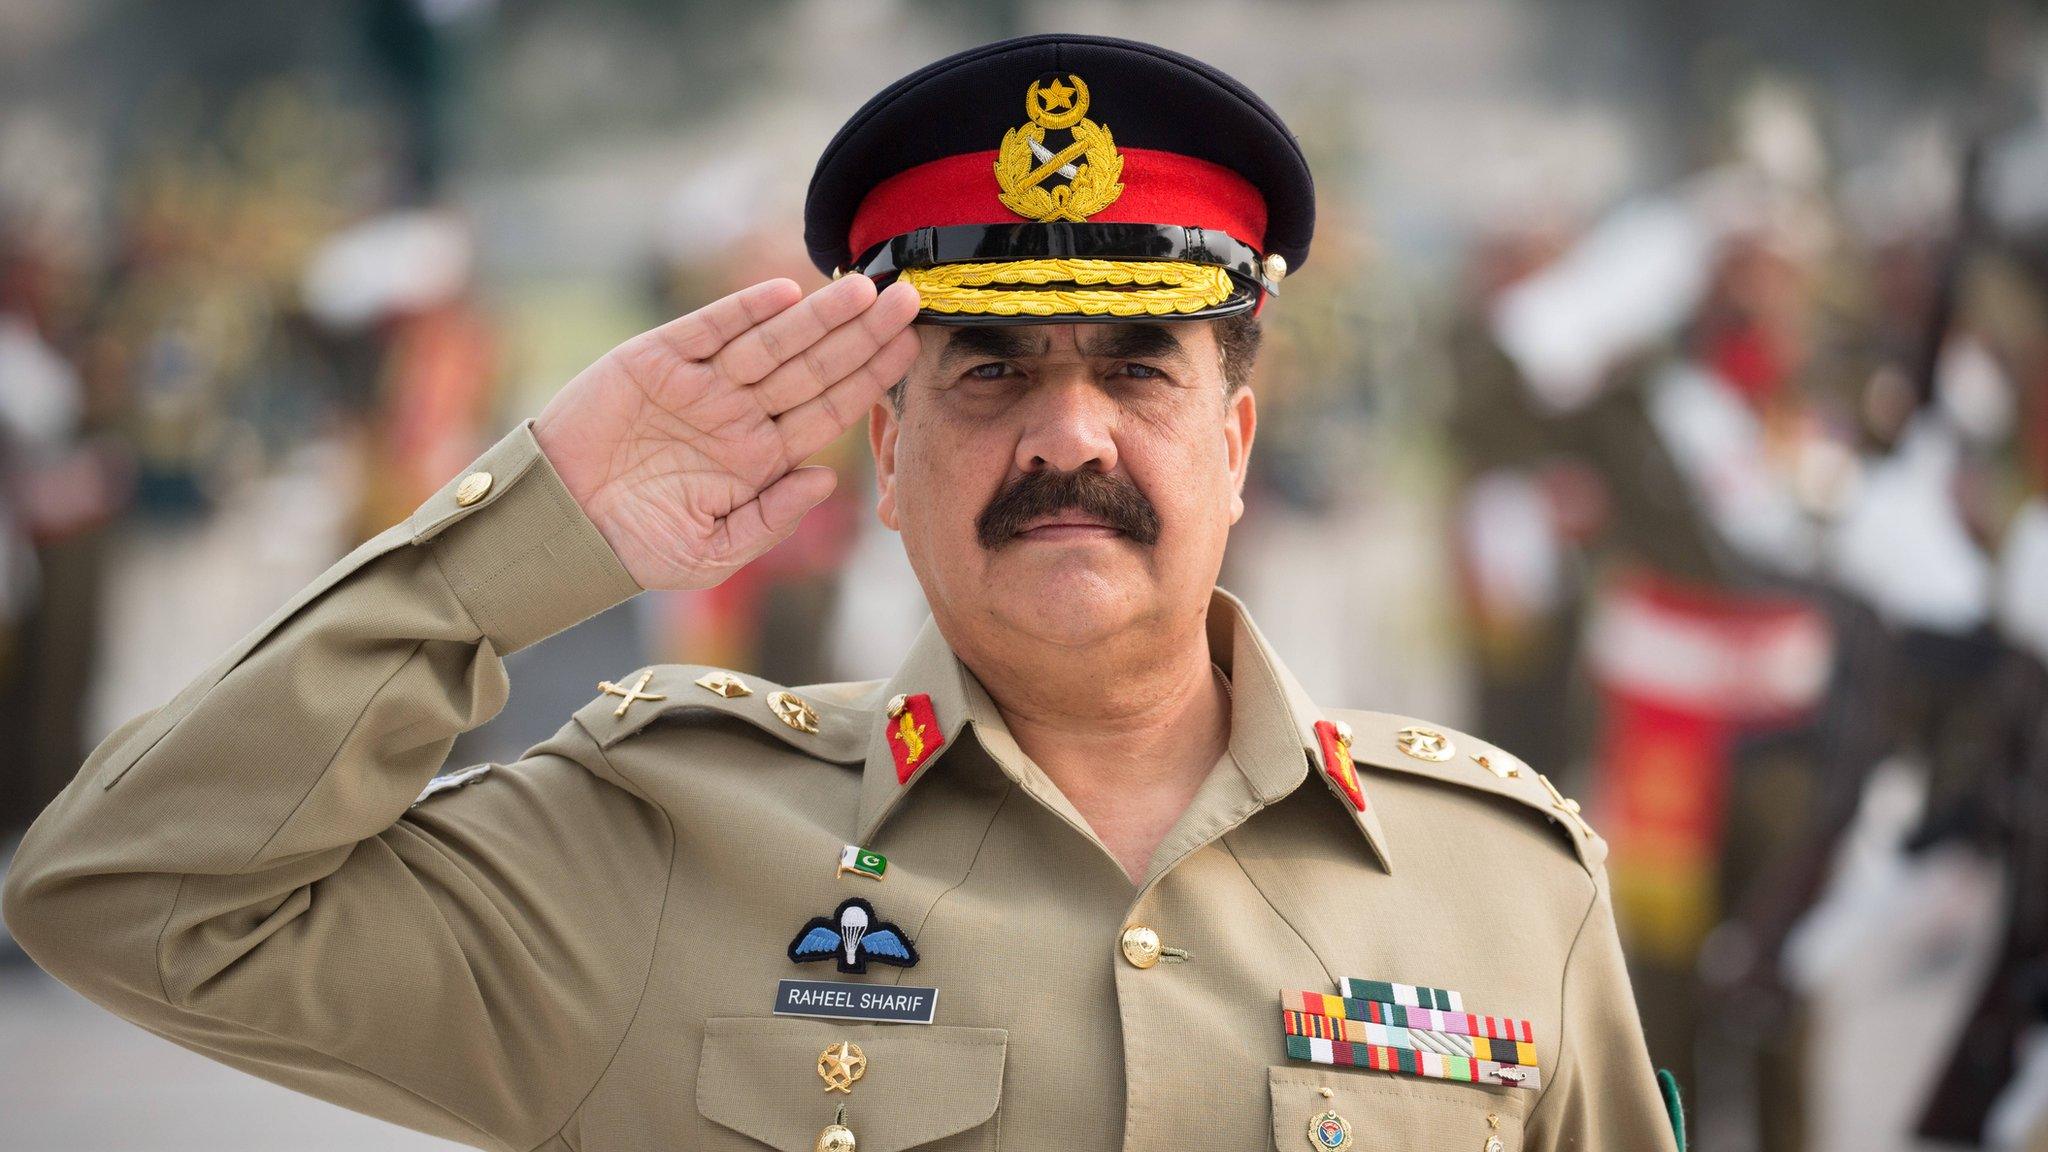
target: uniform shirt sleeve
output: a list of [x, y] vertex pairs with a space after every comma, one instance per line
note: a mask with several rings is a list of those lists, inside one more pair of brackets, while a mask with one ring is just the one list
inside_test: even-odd
[[458, 476], [411, 516], [337, 563], [164, 707], [131, 721], [105, 740], [22, 841], [4, 890], [7, 923], [37, 962], [93, 1000], [167, 1038], [249, 1072], [363, 1112], [482, 1147], [527, 1149], [547, 1141], [570, 1116], [616, 1049], [644, 983], [674, 840], [668, 824], [573, 723], [521, 760], [409, 810], [461, 732], [487, 721], [507, 699], [505, 656], [640, 590], [570, 496], [523, 423], [467, 470], [492, 476], [482, 500], [457, 499]]
[[1562, 989], [1563, 1032], [1558, 1063], [1529, 1122], [1525, 1148], [1545, 1152], [1607, 1152], [1676, 1152], [1675, 1139], [1656, 1083], [1613, 918], [1608, 880], [1604, 867], [1595, 864], [1595, 893], [1568, 959]]

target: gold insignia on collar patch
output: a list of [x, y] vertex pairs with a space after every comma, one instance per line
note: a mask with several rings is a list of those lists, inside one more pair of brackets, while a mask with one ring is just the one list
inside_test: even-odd
[[[1125, 189], [1120, 179], [1124, 162], [1107, 127], [1086, 118], [1090, 98], [1086, 83], [1071, 73], [1065, 81], [1032, 82], [1025, 96], [1027, 123], [1006, 131], [994, 167], [1002, 204], [1021, 216], [1042, 222], [1067, 221], [1081, 222], [1114, 202]], [[1047, 131], [1070, 130], [1070, 142], [1055, 153], [1046, 144]], [[1045, 183], [1056, 175], [1065, 179], [1065, 183], [1047, 188]]]

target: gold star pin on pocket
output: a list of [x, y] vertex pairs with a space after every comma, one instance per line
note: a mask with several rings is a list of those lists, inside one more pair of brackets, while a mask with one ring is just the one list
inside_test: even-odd
[[862, 1048], [850, 1041], [841, 1041], [828, 1046], [820, 1056], [817, 1065], [817, 1072], [824, 1081], [826, 1092], [851, 1093], [852, 1086], [864, 1077], [867, 1061]]

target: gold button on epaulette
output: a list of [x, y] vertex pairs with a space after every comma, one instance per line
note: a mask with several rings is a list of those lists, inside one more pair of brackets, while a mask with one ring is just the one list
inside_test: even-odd
[[483, 499], [489, 492], [493, 482], [493, 475], [487, 471], [477, 471], [466, 476], [457, 487], [455, 499], [458, 506], [469, 507]]

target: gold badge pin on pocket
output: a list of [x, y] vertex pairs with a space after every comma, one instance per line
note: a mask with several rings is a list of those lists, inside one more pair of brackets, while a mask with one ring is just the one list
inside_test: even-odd
[[1352, 1131], [1350, 1122], [1333, 1109], [1324, 1111], [1311, 1118], [1308, 1128], [1308, 1138], [1312, 1147], [1323, 1152], [1341, 1152], [1352, 1144]]
[[825, 1091], [850, 1094], [853, 1085], [864, 1077], [867, 1059], [859, 1046], [849, 1041], [841, 1041], [827, 1047], [818, 1059], [817, 1071], [825, 1083]]

